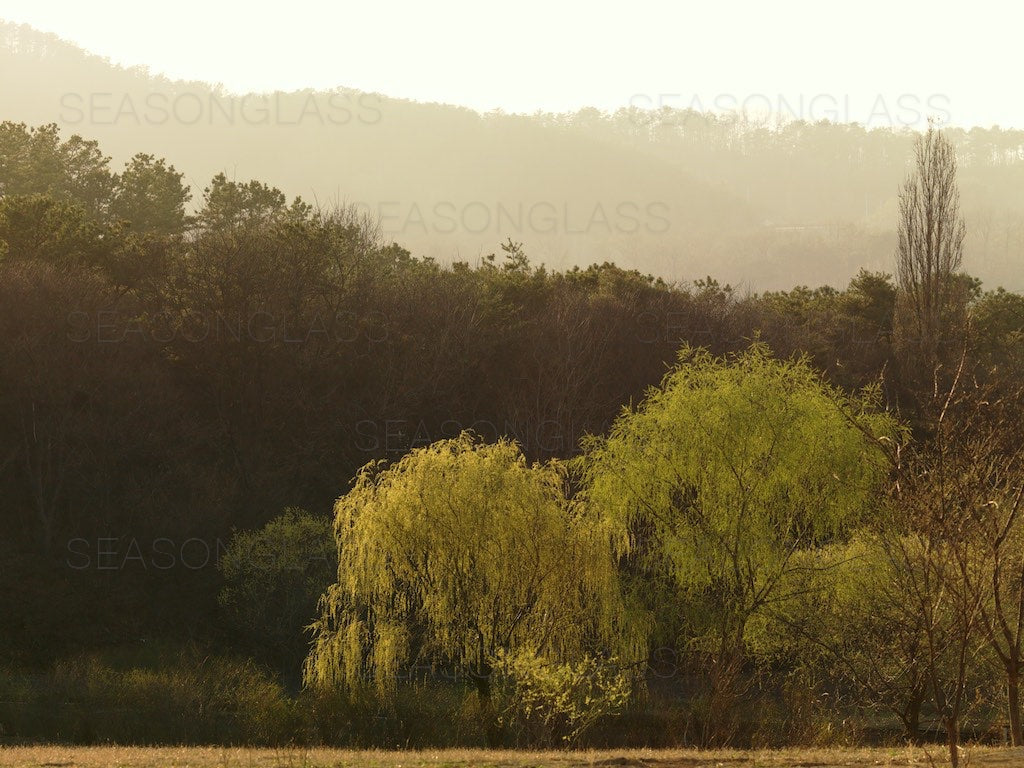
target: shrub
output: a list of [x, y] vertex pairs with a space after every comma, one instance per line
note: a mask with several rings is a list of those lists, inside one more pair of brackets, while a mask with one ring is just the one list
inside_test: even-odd
[[319, 597], [337, 576], [337, 557], [330, 519], [317, 517], [298, 509], [290, 508], [259, 530], [238, 532], [234, 535], [218, 565], [224, 579], [219, 602], [231, 627], [245, 644], [263, 659], [297, 671], [306, 653], [308, 643], [303, 629], [314, 620]]
[[279, 684], [252, 662], [204, 655], [190, 648], [155, 669], [141, 666], [117, 667], [99, 655], [82, 656], [58, 662], [45, 674], [18, 681], [10, 675], [0, 689], [13, 698], [0, 704], [0, 721], [11, 740], [87, 743], [240, 744], [281, 744], [290, 741], [295, 726], [295, 708]]
[[575, 745], [595, 723], [604, 717], [619, 713], [629, 701], [633, 675], [612, 662], [591, 657], [576, 663], [551, 663], [533, 654], [500, 655], [496, 671], [499, 676], [500, 725], [520, 743], [535, 745]]

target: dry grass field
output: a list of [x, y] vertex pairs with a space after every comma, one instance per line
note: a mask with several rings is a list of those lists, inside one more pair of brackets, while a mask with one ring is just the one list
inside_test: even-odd
[[[230, 768], [758, 768], [853, 768], [863, 766], [927, 766], [948, 764], [940, 747], [930, 747], [928, 751], [906, 747], [849, 749], [804, 749], [752, 751], [641, 750], [564, 752], [492, 751], [477, 750], [369, 751], [318, 749], [257, 749], [210, 747], [92, 747], [38, 746], [0, 748], [0, 768]], [[1024, 767], [1024, 749], [976, 747], [965, 749], [961, 766]]]

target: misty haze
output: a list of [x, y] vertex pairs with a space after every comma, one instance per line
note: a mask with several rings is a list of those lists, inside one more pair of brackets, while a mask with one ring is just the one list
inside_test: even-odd
[[[575, 113], [514, 115], [415, 102], [350, 90], [235, 94], [205, 83], [177, 81], [112, 64], [57, 37], [9, 23], [0, 28], [3, 72], [19, 73], [0, 82], [4, 119], [35, 125], [56, 123], [65, 134], [96, 140], [115, 171], [139, 151], [162, 157], [183, 173], [195, 204], [215, 173], [243, 183], [255, 179], [321, 206], [353, 205], [380, 223], [382, 234], [419, 256], [475, 263], [507, 237], [522, 242], [533, 260], [558, 270], [608, 261], [670, 280], [692, 281], [706, 276], [754, 290], [785, 290], [795, 284], [844, 286], [860, 269], [890, 270], [898, 185], [909, 168], [914, 130], [927, 116], [948, 117], [954, 107], [943, 94], [883, 96], [855, 105], [844, 95], [814, 94], [788, 99], [779, 93], [711, 97], [667, 93], [629, 94], [632, 105], [610, 113], [588, 108]], [[948, 132], [961, 157], [962, 206], [969, 226], [966, 269], [992, 287], [1021, 288], [1024, 132], [979, 126]], [[859, 116], [858, 125], [835, 121]]]

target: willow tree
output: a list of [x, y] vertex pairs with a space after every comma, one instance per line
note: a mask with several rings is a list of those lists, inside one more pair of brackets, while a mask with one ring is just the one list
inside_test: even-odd
[[588, 518], [565, 500], [565, 469], [556, 463], [529, 465], [514, 442], [482, 443], [467, 433], [415, 450], [390, 467], [372, 463], [360, 470], [352, 490], [336, 503], [335, 530], [339, 556], [338, 579], [324, 594], [305, 671], [307, 685], [359, 689], [370, 681], [381, 695], [394, 695], [398, 676], [410, 664], [432, 663], [467, 675], [474, 683], [485, 715], [493, 713], [491, 675], [504, 658], [521, 654], [554, 662], [588, 658], [593, 653], [634, 653], [644, 645], [639, 623], [633, 622], [620, 595], [609, 527]]
[[896, 428], [891, 418], [874, 410], [873, 397], [851, 398], [827, 385], [804, 361], [779, 361], [760, 343], [741, 354], [719, 360], [702, 351], [683, 349], [678, 367], [634, 409], [624, 411], [607, 437], [590, 440], [583, 463], [586, 502], [604, 514], [616, 530], [619, 551], [672, 583], [693, 617], [703, 616], [698, 626], [689, 626], [693, 650], [710, 664], [706, 741], [723, 741], [736, 698], [754, 623], [807, 589], [807, 570], [816, 567], [811, 552], [841, 535], [870, 509], [874, 492], [887, 471], [888, 461], [879, 441], [892, 435]]

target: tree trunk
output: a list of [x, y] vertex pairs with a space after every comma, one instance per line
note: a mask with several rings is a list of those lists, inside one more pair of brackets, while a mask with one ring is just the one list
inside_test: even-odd
[[718, 657], [713, 661], [706, 721], [703, 728], [702, 747], [726, 747], [730, 745], [734, 732], [734, 722], [737, 700], [741, 697], [740, 682], [744, 666], [743, 625], [741, 625], [730, 640], [723, 636], [720, 646]]
[[1020, 670], [1014, 665], [1007, 670], [1007, 686], [1008, 708], [1011, 740], [1011, 744], [1016, 747], [1024, 745], [1024, 732], [1022, 732], [1020, 700]]
[[913, 691], [907, 705], [904, 723], [906, 728], [906, 733], [908, 740], [914, 745], [919, 747], [922, 743], [922, 738], [920, 730], [920, 717], [925, 695], [925, 691], [923, 687]]
[[491, 671], [489, 666], [483, 666], [473, 675], [479, 704], [481, 717], [484, 723], [488, 747], [493, 749], [502, 746], [502, 733], [499, 727], [492, 697], [491, 680]]
[[958, 768], [959, 764], [959, 725], [957, 717], [947, 716], [943, 718], [947, 735], [947, 739], [951, 768]]

